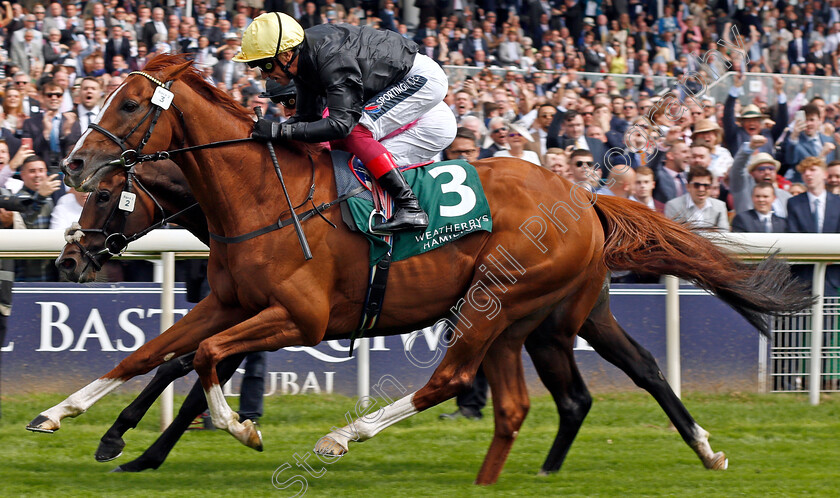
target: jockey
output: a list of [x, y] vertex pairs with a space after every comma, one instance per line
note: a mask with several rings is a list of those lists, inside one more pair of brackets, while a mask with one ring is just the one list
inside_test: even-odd
[[[428, 227], [428, 218], [396, 165], [429, 161], [453, 140], [457, 127], [454, 115], [443, 101], [448, 89], [448, 80], [440, 66], [427, 56], [418, 53], [417, 45], [396, 33], [346, 25], [321, 24], [305, 30], [291, 17], [283, 13], [271, 12], [258, 16], [244, 31], [241, 50], [233, 59], [260, 69], [266, 78], [285, 85], [293, 81], [297, 84], [297, 114], [282, 124], [262, 119], [255, 124], [252, 137], [262, 140], [290, 139], [306, 142], [331, 142], [332, 148], [345, 150], [357, 156], [395, 201], [395, 212], [391, 220], [373, 227], [379, 231], [419, 230]], [[319, 96], [329, 110], [329, 116], [322, 117]]]

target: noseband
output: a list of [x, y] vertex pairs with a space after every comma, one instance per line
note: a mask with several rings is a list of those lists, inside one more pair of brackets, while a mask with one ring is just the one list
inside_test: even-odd
[[[106, 220], [99, 229], [90, 229], [70, 227], [65, 234], [66, 241], [75, 245], [79, 250], [82, 256], [97, 272], [101, 270], [103, 262], [100, 258], [104, 255], [111, 257], [119, 255], [124, 251], [128, 244], [142, 237], [154, 229], [161, 227], [189, 210], [199, 206], [197, 202], [169, 216], [153, 194], [141, 183], [132, 166], [127, 172], [126, 179], [119, 199], [114, 204]], [[154, 202], [156, 210], [162, 214], [162, 219], [131, 236], [126, 236], [124, 233], [128, 215], [134, 208], [132, 198], [136, 195], [131, 191], [134, 183]], [[101, 234], [105, 239], [103, 248], [97, 251], [91, 252], [80, 242], [81, 236], [76, 236], [80, 231], [82, 235], [93, 234]], [[115, 218], [119, 218], [119, 229], [112, 232], [108, 227]], [[121, 206], [125, 199], [129, 199], [130, 209]]]

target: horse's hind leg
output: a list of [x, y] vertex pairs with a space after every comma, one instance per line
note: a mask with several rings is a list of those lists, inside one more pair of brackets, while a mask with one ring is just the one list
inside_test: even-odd
[[153, 378], [136, 399], [123, 410], [114, 423], [103, 436], [95, 453], [95, 459], [100, 462], [108, 462], [120, 456], [125, 445], [125, 441], [121, 437], [129, 430], [135, 428], [151, 406], [169, 384], [178, 378], [182, 377], [193, 370], [192, 361], [195, 353], [191, 353], [164, 363], [158, 368]]
[[[530, 406], [522, 363], [522, 345], [525, 337], [512, 337], [508, 335], [509, 328], [489, 348], [482, 364], [492, 391], [495, 428], [492, 442], [475, 482], [481, 485], [488, 485], [496, 482], [526, 416]], [[534, 327], [532, 322], [529, 327]]]
[[532, 333], [525, 342], [526, 349], [533, 362], [542, 381], [553, 397], [560, 417], [558, 432], [539, 474], [544, 475], [559, 470], [592, 404], [592, 399], [578, 370], [574, 359], [573, 350], [574, 336], [557, 330], [554, 324], [560, 320], [567, 321], [559, 312], [556, 311]]
[[707, 469], [724, 470], [729, 465], [724, 452], [713, 453], [708, 441], [709, 433], [697, 424], [681, 401], [674, 393], [665, 379], [651, 353], [633, 340], [616, 321], [610, 310], [608, 295], [593, 310], [579, 333], [602, 357], [625, 372], [637, 386], [649, 392], [658, 402], [685, 441], [696, 453]]
[[[194, 419], [207, 409], [207, 401], [200, 383], [197, 380], [186, 398], [173, 421], [151, 446], [139, 457], [118, 467], [113, 471], [120, 472], [138, 472], [149, 469], [158, 469], [175, 445]], [[237, 354], [222, 360], [216, 368], [220, 383], [225, 384], [231, 377], [244, 358], [246, 354]]]

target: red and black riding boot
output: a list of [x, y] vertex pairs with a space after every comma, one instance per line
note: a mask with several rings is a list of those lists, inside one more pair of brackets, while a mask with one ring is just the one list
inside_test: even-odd
[[376, 231], [385, 232], [412, 231], [428, 228], [429, 220], [428, 216], [419, 205], [418, 201], [390, 154], [386, 152], [370, 161], [366, 166], [376, 177], [381, 187], [393, 197], [395, 210], [391, 219], [373, 227]]

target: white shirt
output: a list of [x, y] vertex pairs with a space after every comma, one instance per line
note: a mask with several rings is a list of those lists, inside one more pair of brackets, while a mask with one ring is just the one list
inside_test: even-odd
[[[99, 106], [95, 106], [95, 107], [89, 110], [80, 103], [77, 107], [77, 114], [79, 117], [81, 132], [84, 132], [89, 127], [90, 119], [99, 114], [100, 108]], [[93, 113], [90, 116], [89, 113]]]
[[78, 221], [81, 215], [83, 206], [78, 203], [75, 196], [71, 193], [67, 193], [59, 198], [51, 214], [50, 229], [66, 229], [70, 227], [72, 223]]
[[823, 191], [819, 196], [814, 196], [811, 192], [807, 192], [808, 199], [811, 213], [813, 214], [815, 211], [815, 201], [819, 199], [819, 207], [817, 211], [818, 228], [818, 232], [822, 233], [825, 217], [825, 213], [827, 196], [827, 192]]

